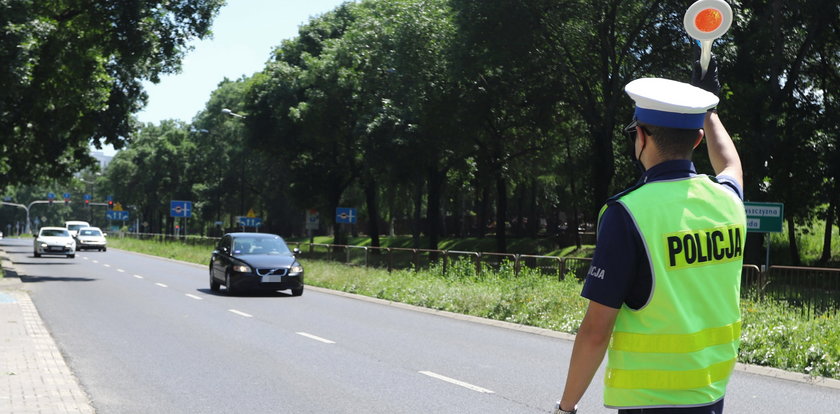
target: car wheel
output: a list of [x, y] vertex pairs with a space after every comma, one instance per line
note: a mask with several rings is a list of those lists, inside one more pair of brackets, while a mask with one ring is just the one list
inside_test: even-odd
[[211, 291], [216, 292], [220, 291], [220, 283], [213, 278], [213, 274], [212, 267], [209, 272], [209, 276], [210, 282], [209, 281]]
[[41, 254], [36, 251], [34, 251], [34, 257], [38, 258], [41, 257]]
[[104, 252], [108, 250], [106, 249], [108, 248], [104, 247], [100, 250]]
[[231, 279], [229, 271], [226, 275], [225, 279], [226, 293], [229, 295], [235, 295], [238, 291], [232, 286]]
[[72, 259], [75, 258], [75, 254], [68, 254], [67, 257]]
[[305, 288], [301, 287], [296, 289], [291, 289], [292, 296], [301, 296], [303, 293], [304, 289]]

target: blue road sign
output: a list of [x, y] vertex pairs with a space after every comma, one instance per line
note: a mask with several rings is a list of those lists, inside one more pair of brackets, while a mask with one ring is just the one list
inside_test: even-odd
[[192, 209], [192, 201], [180, 201], [172, 200], [170, 204], [170, 213], [171, 217], [191, 217]]
[[118, 211], [110, 210], [106, 212], [106, 217], [111, 220], [122, 220], [124, 221], [129, 219], [129, 211]]
[[355, 208], [344, 208], [338, 207], [340, 208], [336, 208], [336, 223], [356, 223], [357, 214]]
[[92, 198], [93, 197], [89, 194], [84, 194], [83, 199], [86, 200], [90, 201]]
[[262, 218], [252, 217], [246, 217], [242, 216], [244, 217], [239, 217], [239, 224], [244, 227], [258, 227], [260, 226], [262, 222]]
[[66, 201], [66, 199], [70, 199], [71, 198], [71, 194], [69, 193], [63, 193], [63, 197]]
[[47, 195], [47, 198], [51, 200], [55, 198], [55, 194], [51, 192], [50, 191]]

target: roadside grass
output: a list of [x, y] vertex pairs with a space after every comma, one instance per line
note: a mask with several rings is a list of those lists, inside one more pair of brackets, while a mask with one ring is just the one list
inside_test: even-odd
[[200, 264], [208, 265], [212, 249], [206, 246], [190, 245], [175, 241], [157, 241], [141, 240], [129, 238], [108, 237], [108, 246], [116, 248], [162, 257]]
[[[588, 302], [580, 296], [581, 282], [570, 276], [559, 282], [555, 276], [548, 276], [526, 269], [514, 276], [511, 264], [502, 265], [498, 272], [477, 273], [472, 262], [463, 260], [450, 264], [445, 275], [436, 264], [423, 271], [404, 270], [389, 272], [382, 269], [367, 268], [301, 258], [306, 271], [306, 284], [435, 309], [544, 328], [573, 334], [577, 333]], [[810, 375], [840, 379], [840, 314], [807, 317], [801, 309], [773, 301], [742, 299], [741, 306], [743, 322], [739, 362], [767, 366]], [[207, 247], [186, 245], [175, 242], [161, 242], [113, 238], [108, 241], [111, 247], [207, 265], [211, 249]]]
[[[524, 254], [533, 254], [551, 256], [591, 257], [594, 250], [594, 245], [584, 245], [579, 250], [575, 246], [559, 248], [556, 244], [556, 240], [550, 237], [534, 238], [523, 238], [510, 237], [507, 243], [507, 249], [509, 253]], [[485, 252], [494, 252], [496, 248], [496, 240], [491, 237], [480, 238], [474, 237], [464, 238], [442, 238], [438, 243], [438, 250], [451, 250]], [[382, 236], [380, 240], [380, 247], [405, 248], [414, 248], [414, 239], [410, 236]], [[361, 237], [348, 237], [348, 244], [355, 246], [371, 246], [371, 237], [365, 236]], [[333, 244], [333, 236], [317, 236], [313, 238], [313, 243], [326, 244]], [[287, 242], [296, 242], [307, 243], [311, 240], [306, 237], [286, 238]], [[422, 236], [419, 241], [420, 248], [428, 248], [428, 240]]]

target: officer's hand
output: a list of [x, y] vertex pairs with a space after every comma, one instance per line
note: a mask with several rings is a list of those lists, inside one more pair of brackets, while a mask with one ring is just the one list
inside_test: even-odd
[[719, 94], [721, 86], [718, 77], [718, 66], [714, 54], [712, 54], [705, 76], [702, 76], [702, 70], [699, 58], [700, 54], [700, 50], [699, 46], [695, 45], [695, 57], [690, 84], [710, 92], [717, 96]]

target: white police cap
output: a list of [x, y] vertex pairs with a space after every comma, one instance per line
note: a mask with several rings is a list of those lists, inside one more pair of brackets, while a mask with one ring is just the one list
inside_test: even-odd
[[685, 129], [702, 129], [706, 111], [716, 106], [719, 101], [718, 97], [709, 92], [686, 83], [660, 78], [641, 78], [633, 81], [625, 86], [625, 92], [636, 102], [635, 118], [642, 123], [657, 126]]

